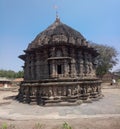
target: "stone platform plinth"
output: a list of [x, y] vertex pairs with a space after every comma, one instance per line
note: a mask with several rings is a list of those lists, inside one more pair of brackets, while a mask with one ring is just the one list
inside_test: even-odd
[[23, 81], [20, 86], [19, 93], [17, 97], [19, 101], [19, 102], [32, 104], [39, 105], [63, 105], [80, 104], [83, 102], [90, 102], [93, 100], [97, 99], [97, 100], [101, 98], [101, 81], [97, 79], [55, 79], [45, 79], [47, 80], [37, 81]]

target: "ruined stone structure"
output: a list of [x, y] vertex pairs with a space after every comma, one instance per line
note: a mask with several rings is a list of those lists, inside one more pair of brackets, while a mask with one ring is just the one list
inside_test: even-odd
[[80, 33], [68, 26], [62, 23], [59, 18], [56, 18], [56, 21], [44, 31], [42, 33], [38, 34], [36, 38], [31, 42], [26, 50], [24, 55], [19, 56], [25, 63], [23, 67], [24, 69], [24, 81], [22, 82], [19, 90], [18, 99], [21, 102], [33, 104], [43, 105], [50, 104], [79, 104], [79, 103], [93, 100], [101, 98], [101, 81], [97, 79], [95, 73], [95, 69], [96, 63], [95, 58], [99, 55], [96, 50], [93, 49], [86, 40]]

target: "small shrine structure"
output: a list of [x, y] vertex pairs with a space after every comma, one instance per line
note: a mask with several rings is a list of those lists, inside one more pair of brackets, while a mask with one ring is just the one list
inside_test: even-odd
[[17, 97], [20, 102], [32, 104], [45, 105], [52, 104], [50, 105], [59, 104], [79, 104], [82, 102], [90, 102], [97, 99], [97, 100], [101, 98], [101, 81], [97, 78], [95, 73], [96, 65], [96, 58], [99, 54], [86, 40], [80, 33], [72, 28], [61, 22], [59, 18], [57, 17], [54, 23], [45, 30], [39, 34], [37, 36], [28, 46], [27, 50], [24, 50], [25, 54], [18, 56], [25, 62], [23, 67], [24, 69], [24, 81], [21, 83], [18, 96]]

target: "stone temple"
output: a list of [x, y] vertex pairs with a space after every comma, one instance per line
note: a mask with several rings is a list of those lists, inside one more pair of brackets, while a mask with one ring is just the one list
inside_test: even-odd
[[31, 104], [45, 105], [64, 104], [62, 105], [69, 104], [79, 104], [82, 102], [90, 102], [93, 100], [98, 100], [101, 96], [101, 81], [97, 78], [95, 73], [96, 63], [96, 58], [99, 54], [95, 49], [91, 47], [84, 37], [77, 31], [66, 25], [62, 23], [58, 17], [57, 17], [54, 23], [45, 30], [39, 34], [37, 36], [28, 46], [27, 50], [24, 50], [25, 54], [18, 56], [25, 62], [23, 67], [24, 69], [24, 81], [21, 83], [18, 96], [17, 97], [20, 102]]

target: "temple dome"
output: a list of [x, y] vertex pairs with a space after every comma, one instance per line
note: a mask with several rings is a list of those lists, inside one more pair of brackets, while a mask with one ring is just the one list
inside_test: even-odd
[[37, 35], [35, 39], [30, 43], [27, 49], [28, 50], [29, 50], [41, 47], [42, 46], [55, 43], [65, 43], [78, 44], [82, 43], [80, 42], [86, 39], [79, 33], [79, 32], [65, 24], [61, 22], [59, 18], [56, 18], [55, 22], [51, 25], [45, 30]]

